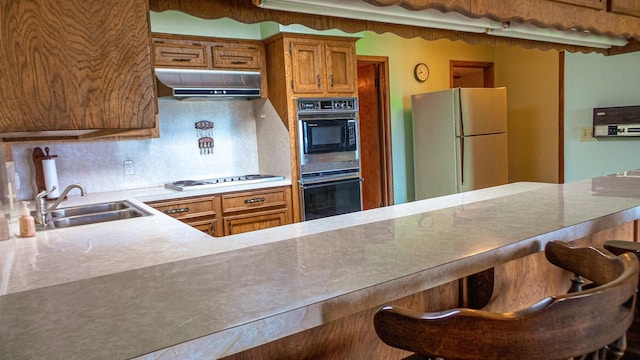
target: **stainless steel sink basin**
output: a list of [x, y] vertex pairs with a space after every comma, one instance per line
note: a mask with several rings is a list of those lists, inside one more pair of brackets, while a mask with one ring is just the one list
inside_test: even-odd
[[110, 202], [61, 208], [54, 210], [49, 213], [49, 222], [43, 229], [51, 229], [62, 228], [106, 222], [141, 217], [152, 214], [126, 200], [122, 201]]
[[110, 212], [119, 210], [123, 210], [132, 208], [132, 204], [128, 202], [124, 201], [119, 201], [117, 202], [110, 202], [106, 203], [92, 204], [84, 206], [80, 206], [61, 208], [55, 210], [50, 213], [50, 215], [53, 219], [74, 216], [85, 215], [97, 213]]

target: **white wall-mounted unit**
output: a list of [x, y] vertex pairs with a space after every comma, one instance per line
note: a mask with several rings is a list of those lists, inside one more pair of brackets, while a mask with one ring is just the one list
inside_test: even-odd
[[640, 137], [640, 106], [621, 106], [617, 107], [593, 108], [593, 131], [594, 137]]

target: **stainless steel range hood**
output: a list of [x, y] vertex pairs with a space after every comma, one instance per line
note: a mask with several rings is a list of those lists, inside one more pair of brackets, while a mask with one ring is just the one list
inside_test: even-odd
[[[168, 96], [180, 99], [191, 98], [214, 99], [255, 99], [260, 98], [260, 72], [238, 71], [212, 70], [186, 69], [156, 68], [155, 72], [159, 83], [158, 90], [159, 97], [164, 97]], [[163, 89], [162, 85], [166, 86], [169, 90]]]

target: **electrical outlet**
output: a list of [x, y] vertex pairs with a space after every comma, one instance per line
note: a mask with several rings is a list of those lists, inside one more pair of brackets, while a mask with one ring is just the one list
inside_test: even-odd
[[582, 142], [595, 141], [595, 139], [593, 136], [593, 128], [591, 127], [582, 127], [581, 130], [581, 140]]
[[127, 175], [135, 175], [134, 162], [133, 160], [126, 160], [123, 162], [124, 168], [124, 174]]

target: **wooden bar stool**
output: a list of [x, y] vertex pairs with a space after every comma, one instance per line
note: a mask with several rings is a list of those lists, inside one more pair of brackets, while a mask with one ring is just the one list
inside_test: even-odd
[[591, 247], [573, 248], [561, 242], [549, 242], [545, 249], [547, 260], [553, 264], [591, 281], [593, 286], [576, 292], [548, 297], [525, 309], [514, 312], [497, 313], [480, 310], [461, 308], [438, 312], [422, 313], [389, 306], [382, 307], [374, 316], [374, 327], [380, 339], [390, 346], [415, 352], [411, 359], [443, 358], [447, 360], [514, 359], [523, 360], [586, 359], [620, 359], [626, 347], [625, 333], [633, 321], [638, 281], [638, 258], [630, 254], [613, 255], [605, 250]]
[[[633, 322], [627, 332], [627, 349], [623, 358], [624, 359], [640, 359], [640, 303], [636, 302], [636, 311]], [[605, 241], [604, 247], [614, 254], [619, 255], [623, 253], [632, 253], [640, 258], [640, 243], [630, 241], [618, 240]]]

